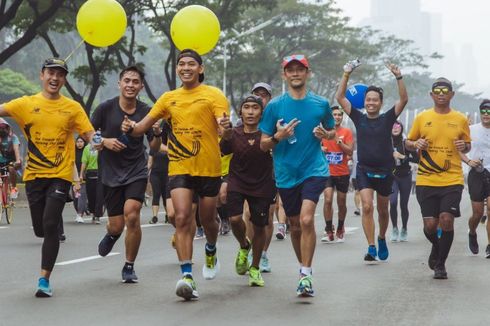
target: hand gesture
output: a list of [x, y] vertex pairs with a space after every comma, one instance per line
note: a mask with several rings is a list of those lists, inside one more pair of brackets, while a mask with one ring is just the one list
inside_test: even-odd
[[349, 74], [353, 72], [353, 70], [359, 66], [361, 64], [359, 60], [357, 59], [347, 62], [343, 67], [344, 73], [345, 73]]
[[466, 144], [464, 140], [454, 140], [454, 144], [456, 149], [457, 150], [461, 152], [465, 150], [466, 148]]
[[322, 139], [334, 139], [336, 134], [334, 129], [328, 131], [323, 127], [321, 123], [313, 129], [314, 136], [321, 140]]
[[419, 150], [427, 150], [429, 145], [428, 141], [426, 140], [427, 139], [421, 138], [417, 140], [414, 145]]
[[289, 123], [285, 124], [283, 119], [279, 119], [276, 124], [277, 133], [274, 135], [276, 139], [281, 140], [288, 138], [294, 135], [294, 129], [301, 121], [296, 118], [293, 118]]
[[386, 62], [385, 65], [391, 72], [397, 78], [401, 76], [402, 76], [400, 69], [398, 66], [392, 63]]
[[125, 149], [127, 146], [115, 138], [105, 138], [103, 144], [104, 147], [115, 152], [119, 152]]
[[133, 128], [136, 123], [136, 122], [129, 119], [127, 115], [125, 115], [123, 121], [121, 125], [121, 129], [123, 133], [127, 133]]
[[225, 130], [231, 129], [232, 127], [230, 119], [227, 115], [225, 111], [223, 114], [223, 117], [221, 117], [217, 119], [219, 126]]
[[[161, 120], [159, 120], [155, 122], [152, 126], [152, 130], [154, 135], [160, 135], [162, 132], [161, 127], [160, 129]], [[124, 124], [124, 121], [123, 122]]]

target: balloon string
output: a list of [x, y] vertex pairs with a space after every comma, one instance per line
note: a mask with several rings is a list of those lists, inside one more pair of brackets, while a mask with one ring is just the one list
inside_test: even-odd
[[84, 42], [83, 38], [80, 43], [71, 51], [64, 61], [67, 62], [74, 53]]

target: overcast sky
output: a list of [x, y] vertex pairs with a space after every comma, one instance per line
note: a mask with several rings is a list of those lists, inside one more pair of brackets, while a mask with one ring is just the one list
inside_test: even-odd
[[[458, 52], [462, 50], [467, 43], [472, 45], [478, 68], [477, 80], [467, 80], [461, 81], [468, 85], [465, 90], [473, 93], [484, 92], [487, 97], [490, 97], [490, 0], [468, 0], [464, 1], [454, 0], [421, 0], [422, 10], [427, 12], [440, 14], [442, 17], [442, 43], [450, 43], [454, 46], [454, 50]], [[365, 18], [370, 17], [370, 0], [336, 0], [337, 6], [343, 10], [346, 15], [352, 18], [352, 23], [356, 25]], [[443, 69], [447, 69], [447, 76], [458, 75], [454, 70], [454, 65], [446, 64]], [[405, 1], [403, 0], [391, 0], [394, 1]]]

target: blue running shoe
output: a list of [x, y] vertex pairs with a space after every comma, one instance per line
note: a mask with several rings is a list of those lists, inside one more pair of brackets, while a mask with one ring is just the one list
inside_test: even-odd
[[301, 275], [297, 289], [297, 296], [300, 297], [314, 297], [315, 295], [312, 286], [312, 276]]
[[387, 259], [389, 255], [388, 247], [387, 246], [386, 241], [387, 240], [378, 238], [378, 255], [379, 259], [383, 261], [387, 260]]
[[35, 294], [35, 296], [40, 298], [45, 297], [51, 297], [53, 293], [49, 283], [49, 280], [43, 277], [39, 278], [37, 291]]
[[122, 282], [125, 283], [136, 283], [138, 282], [138, 278], [135, 273], [134, 268], [134, 266], [127, 264], [125, 264], [122, 270]]
[[376, 247], [373, 245], [368, 247], [368, 251], [366, 254], [364, 258], [364, 261], [369, 264], [372, 263], [376, 263], [377, 261], [377, 254]]
[[107, 232], [104, 237], [101, 240], [98, 245], [98, 252], [100, 256], [104, 257], [108, 255], [111, 251], [114, 245], [120, 236], [121, 235], [113, 236], [109, 234]]

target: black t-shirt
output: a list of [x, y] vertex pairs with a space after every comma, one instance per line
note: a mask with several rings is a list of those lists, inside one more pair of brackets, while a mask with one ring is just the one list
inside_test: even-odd
[[366, 168], [377, 171], [392, 172], [394, 165], [392, 137], [392, 127], [397, 118], [395, 111], [394, 105], [390, 110], [373, 119], [368, 118], [366, 114], [360, 112], [360, 111], [352, 108], [350, 117], [356, 127], [357, 137], [357, 142], [358, 164]]
[[[98, 154], [98, 163], [99, 175], [103, 184], [112, 187], [123, 186], [138, 180], [147, 178], [148, 174], [146, 149], [143, 136], [138, 137], [134, 137], [127, 135], [129, 142], [124, 150], [117, 152], [105, 148]], [[96, 109], [92, 115], [91, 121], [95, 130], [101, 130], [102, 137], [107, 138], [118, 138], [122, 136], [121, 125], [125, 115], [131, 120], [138, 122], [146, 116], [150, 109], [148, 105], [140, 101], [137, 101], [135, 112], [131, 115], [124, 112], [119, 105], [119, 97], [115, 97], [100, 104]], [[151, 127], [146, 134], [148, 141], [153, 140], [153, 133]]]
[[260, 144], [261, 132], [257, 131], [253, 133], [245, 133], [242, 125], [233, 129], [231, 140], [222, 139], [220, 143], [221, 152], [225, 155], [234, 153], [230, 163], [228, 179], [228, 191], [232, 191], [241, 193], [252, 196], [264, 198], [274, 198], [276, 191], [275, 184], [272, 175], [272, 157], [270, 152], [265, 152], [260, 149]]
[[395, 160], [395, 165], [394, 174], [399, 177], [406, 176], [411, 173], [411, 169], [410, 162], [415, 163], [419, 163], [418, 153], [415, 151], [410, 151], [406, 149], [405, 144], [405, 139], [403, 139], [396, 141], [392, 138], [395, 150], [406, 157], [403, 159]]
[[168, 174], [168, 169], [169, 159], [167, 154], [159, 151], [155, 152], [155, 151], [150, 150], [150, 154], [153, 158], [153, 162], [151, 168], [151, 174], [153, 175]]
[[76, 146], [75, 151], [75, 162], [77, 169], [77, 170], [79, 174], [81, 170], [82, 158], [84, 148], [78, 149]]

